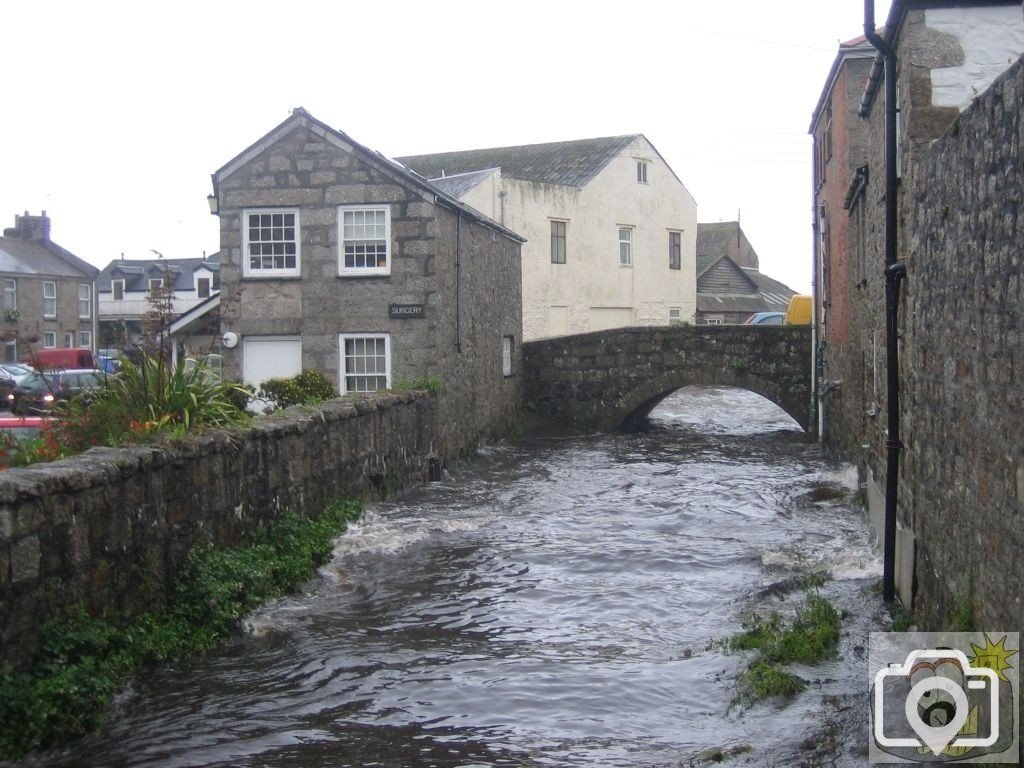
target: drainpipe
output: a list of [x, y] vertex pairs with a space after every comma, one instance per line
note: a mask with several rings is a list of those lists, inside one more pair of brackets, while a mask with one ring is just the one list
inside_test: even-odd
[[457, 211], [456, 248], [455, 271], [456, 327], [456, 352], [462, 353], [462, 326], [461, 322], [462, 308], [462, 276], [461, 253], [461, 211]]
[[864, 29], [866, 39], [879, 53], [883, 59], [885, 80], [885, 236], [884, 253], [887, 387], [886, 485], [883, 536], [883, 599], [891, 603], [895, 598], [895, 561], [899, 460], [902, 444], [900, 440], [898, 322], [899, 283], [906, 277], [905, 265], [897, 262], [897, 122], [898, 118], [896, 56], [895, 48], [875, 32], [874, 0], [865, 0]]

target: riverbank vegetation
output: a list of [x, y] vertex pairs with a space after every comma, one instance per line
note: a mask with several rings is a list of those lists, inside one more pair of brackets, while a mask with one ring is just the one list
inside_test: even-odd
[[362, 512], [359, 502], [335, 502], [314, 519], [288, 514], [256, 533], [248, 545], [234, 548], [198, 548], [193, 551], [170, 591], [166, 606], [122, 624], [88, 615], [83, 608], [46, 626], [41, 647], [30, 670], [22, 673], [0, 668], [0, 759], [17, 759], [36, 749], [59, 746], [100, 726], [110, 699], [130, 675], [146, 665], [203, 652], [238, 630], [240, 620], [262, 603], [300, 587], [331, 555], [334, 539]]
[[790, 664], [817, 664], [836, 655], [842, 616], [828, 600], [813, 592], [807, 592], [803, 602], [797, 606], [794, 617], [788, 621], [775, 611], [766, 617], [755, 616], [744, 624], [744, 631], [733, 636], [728, 643], [730, 649], [736, 651], [756, 651], [757, 655], [738, 679], [738, 690], [735, 703], [744, 708], [770, 696], [796, 694], [806, 687], [803, 681], [784, 667]]

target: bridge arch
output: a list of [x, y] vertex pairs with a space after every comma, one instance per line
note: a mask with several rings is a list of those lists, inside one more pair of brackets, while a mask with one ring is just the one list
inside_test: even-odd
[[525, 406], [529, 412], [580, 426], [609, 430], [619, 427], [627, 418], [645, 415], [667, 394], [686, 385], [732, 386], [750, 390], [779, 405], [806, 430], [811, 429], [811, 332], [809, 327], [723, 326], [632, 327], [529, 342], [524, 345]]
[[795, 404], [780, 402], [778, 387], [756, 375], [741, 375], [731, 371], [719, 376], [720, 371], [700, 371], [693, 374], [678, 372], [664, 373], [620, 399], [609, 414], [609, 423], [615, 421], [617, 426], [623, 426], [644, 419], [667, 397], [680, 388], [690, 386], [728, 386], [743, 389], [759, 395], [781, 408], [807, 432], [808, 427], [806, 414], [800, 409], [790, 410]]

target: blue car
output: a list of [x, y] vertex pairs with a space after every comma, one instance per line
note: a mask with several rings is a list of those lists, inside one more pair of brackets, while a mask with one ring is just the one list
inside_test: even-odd
[[785, 314], [784, 312], [759, 312], [752, 315], [746, 320], [744, 324], [761, 325], [783, 325]]

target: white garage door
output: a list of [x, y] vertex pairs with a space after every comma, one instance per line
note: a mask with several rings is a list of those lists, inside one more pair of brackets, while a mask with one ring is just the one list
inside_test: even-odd
[[254, 387], [271, 378], [285, 378], [295, 376], [302, 372], [302, 351], [299, 337], [244, 337], [243, 342], [243, 380]]

